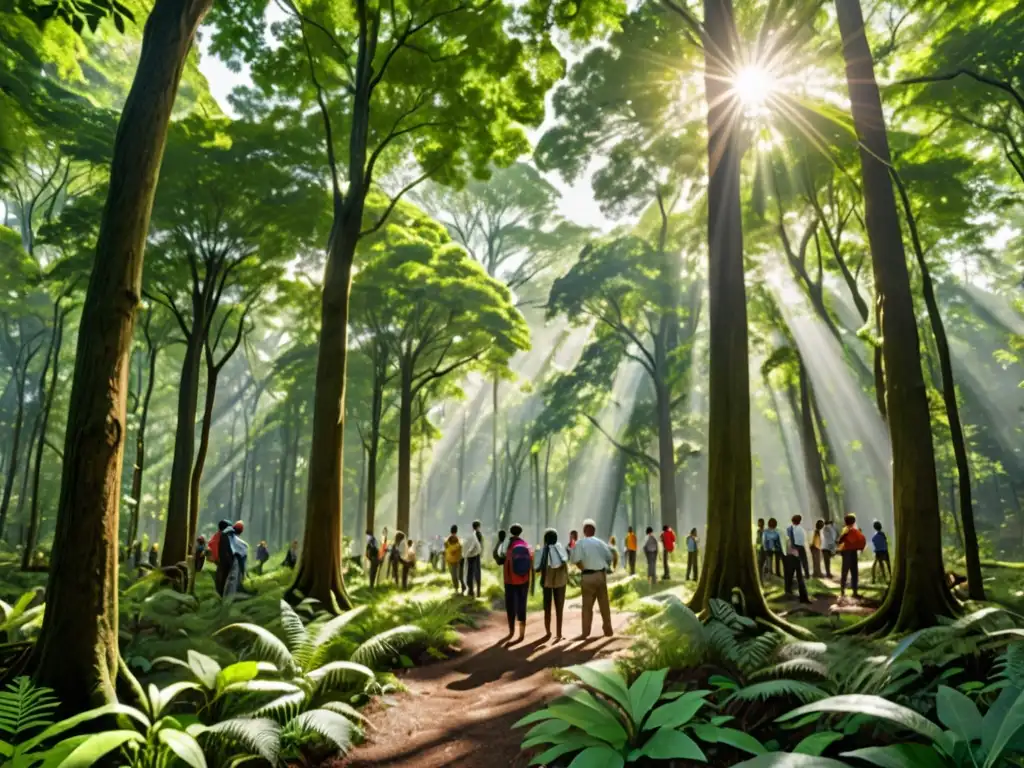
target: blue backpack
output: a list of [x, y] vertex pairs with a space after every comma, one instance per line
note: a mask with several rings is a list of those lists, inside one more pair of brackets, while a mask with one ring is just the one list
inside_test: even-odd
[[529, 548], [524, 542], [518, 542], [510, 548], [507, 556], [511, 564], [511, 573], [518, 577], [528, 578], [532, 565], [532, 559]]

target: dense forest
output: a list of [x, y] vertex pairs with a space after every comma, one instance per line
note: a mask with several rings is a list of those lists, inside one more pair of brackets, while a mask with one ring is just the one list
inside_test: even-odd
[[[270, 764], [326, 764], [370, 733], [359, 707], [388, 690], [390, 672], [442, 660], [459, 645], [452, 627], [492, 619], [482, 602], [449, 597], [442, 540], [480, 522], [488, 599], [499, 602], [511, 568], [493, 545], [515, 523], [540, 552], [547, 529], [583, 531], [586, 518], [624, 561], [646, 529], [691, 532], [696, 578], [659, 585], [619, 570], [608, 577], [617, 615], [638, 617], [614, 670], [590, 654], [564, 660], [605, 721], [555, 714], [522, 748], [555, 744], [540, 763], [581, 767], [689, 759], [730, 766], [760, 752], [724, 732], [754, 733], [769, 765], [830, 765], [844, 732], [861, 750], [907, 748], [874, 765], [1013, 765], [1018, 726], [995, 748], [979, 723], [1000, 725], [1024, 684], [1019, 640], [1024, 552], [1024, 7], [1015, 2], [810, 0], [524, 0], [152, 0], [0, 0], [0, 571], [3, 623], [0, 755], [49, 746], [47, 765], [228, 765], [242, 754]], [[797, 551], [800, 514], [809, 537], [851, 515], [892, 567], [852, 604], [838, 582], [804, 568], [811, 615], [786, 602], [756, 521], [772, 519]], [[804, 689], [818, 666], [812, 640], [832, 654], [885, 659], [889, 678]], [[236, 602], [202, 568], [237, 520], [252, 550]], [[415, 600], [373, 584], [379, 556], [411, 550]], [[639, 701], [658, 701], [696, 702], [686, 720], [652, 710], [662, 729], [645, 746]], [[772, 762], [803, 741], [763, 738], [776, 717], [790, 717], [815, 762]], [[732, 688], [679, 672], [700, 667], [712, 656], [736, 675]], [[875, 742], [839, 714], [888, 718], [894, 729]], [[904, 651], [931, 637], [911, 702]], [[716, 685], [729, 696], [705, 722], [693, 689]], [[39, 721], [14, 727], [5, 717], [42, 695]], [[174, 684], [157, 662], [175, 656], [198, 682]], [[232, 666], [213, 636], [251, 635]], [[587, 743], [593, 729], [625, 728], [623, 743]], [[946, 719], [969, 704], [976, 740]], [[442, 765], [383, 755], [358, 761], [349, 764]], [[451, 765], [492, 765], [473, 749]]]

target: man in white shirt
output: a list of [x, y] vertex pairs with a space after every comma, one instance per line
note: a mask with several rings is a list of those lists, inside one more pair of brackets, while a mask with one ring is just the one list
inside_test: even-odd
[[795, 515], [792, 519], [792, 524], [786, 530], [786, 542], [784, 562], [784, 576], [785, 592], [787, 596], [791, 596], [794, 576], [797, 582], [800, 600], [803, 603], [810, 603], [805, 583], [804, 572], [807, 567], [806, 530], [801, 526], [802, 515]]
[[474, 521], [472, 525], [473, 529], [470, 535], [465, 538], [462, 543], [466, 569], [465, 574], [465, 582], [470, 597], [474, 597], [474, 583], [476, 587], [476, 597], [481, 597], [481, 573], [482, 535], [480, 531], [480, 521]]
[[571, 552], [570, 561], [582, 570], [582, 633], [580, 639], [585, 639], [589, 636], [592, 624], [594, 602], [597, 601], [601, 613], [604, 635], [610, 637], [613, 633], [606, 575], [612, 564], [612, 554], [608, 545], [596, 536], [596, 525], [592, 519], [586, 519], [583, 524], [583, 538], [577, 541]]

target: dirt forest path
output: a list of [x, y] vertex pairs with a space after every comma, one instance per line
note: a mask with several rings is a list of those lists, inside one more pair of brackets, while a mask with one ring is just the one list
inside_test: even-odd
[[409, 691], [390, 697], [369, 714], [374, 728], [368, 730], [366, 743], [352, 752], [342, 765], [348, 768], [368, 768], [372, 766], [399, 766], [403, 768], [497, 768], [526, 766], [528, 761], [518, 753], [523, 733], [510, 728], [521, 717], [558, 695], [562, 687], [553, 677], [551, 670], [614, 655], [627, 647], [628, 639], [622, 634], [631, 614], [613, 612], [614, 638], [601, 636], [599, 616], [595, 616], [596, 637], [582, 643], [571, 639], [580, 634], [581, 606], [578, 598], [566, 603], [564, 632], [568, 640], [543, 642], [543, 612], [533, 612], [528, 618], [525, 642], [506, 648], [501, 644], [508, 632], [504, 612], [491, 612], [475, 628], [463, 632], [461, 653], [447, 661], [410, 669], [399, 676]]

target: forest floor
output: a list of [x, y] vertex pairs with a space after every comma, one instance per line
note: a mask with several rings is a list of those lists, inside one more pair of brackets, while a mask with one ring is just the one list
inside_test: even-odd
[[367, 768], [371, 766], [400, 766], [404, 768], [491, 768], [526, 765], [529, 759], [519, 753], [523, 732], [510, 727], [519, 719], [555, 697], [563, 690], [551, 670], [612, 656], [627, 649], [630, 638], [622, 633], [633, 614], [612, 610], [613, 638], [602, 636], [598, 614], [589, 641], [574, 641], [580, 635], [581, 605], [579, 598], [566, 601], [563, 642], [544, 641], [543, 612], [529, 613], [525, 641], [506, 648], [507, 626], [504, 612], [493, 611], [480, 620], [477, 627], [463, 632], [460, 653], [447, 661], [406, 670], [398, 676], [407, 690], [373, 703], [367, 713], [373, 726], [367, 733], [367, 741], [337, 765], [347, 768]]

